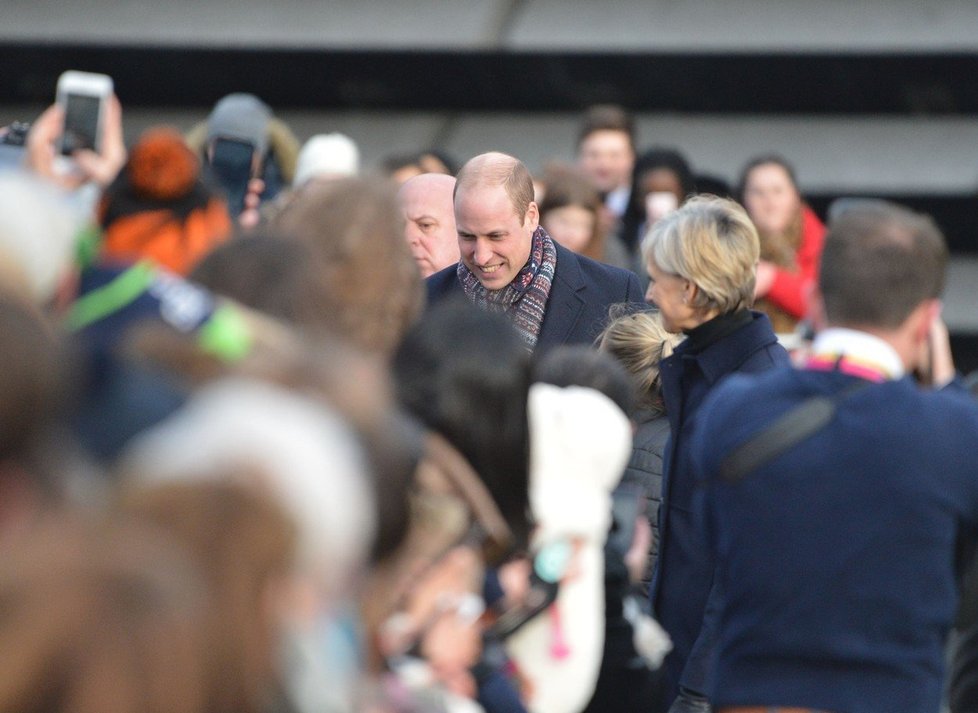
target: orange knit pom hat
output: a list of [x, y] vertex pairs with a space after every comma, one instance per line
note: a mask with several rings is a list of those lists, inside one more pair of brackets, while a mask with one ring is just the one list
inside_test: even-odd
[[127, 168], [130, 182], [136, 193], [146, 198], [160, 200], [173, 200], [183, 197], [192, 189], [199, 174], [199, 161], [178, 132], [171, 128], [161, 127], [152, 129], [144, 133], [131, 152]]
[[121, 262], [149, 259], [157, 264], [184, 275], [214, 247], [228, 238], [232, 227], [224, 201], [201, 181], [200, 162], [176, 130], [166, 127], [148, 129], [132, 149], [125, 169], [104, 193], [99, 208], [99, 216], [103, 231], [101, 258]]

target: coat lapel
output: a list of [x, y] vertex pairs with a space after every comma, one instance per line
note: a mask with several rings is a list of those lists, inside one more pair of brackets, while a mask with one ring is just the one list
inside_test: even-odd
[[576, 255], [555, 242], [557, 253], [557, 261], [554, 278], [537, 344], [537, 349], [543, 347], [547, 348], [563, 344], [574, 331], [585, 305], [583, 293], [586, 286]]

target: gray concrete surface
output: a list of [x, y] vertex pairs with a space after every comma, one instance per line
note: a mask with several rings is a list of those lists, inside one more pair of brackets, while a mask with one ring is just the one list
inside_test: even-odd
[[978, 257], [956, 257], [951, 261], [948, 274], [948, 282], [944, 297], [944, 318], [951, 331], [956, 333], [978, 335]]
[[857, 49], [870, 52], [904, 51], [923, 52], [968, 51], [978, 50], [978, 3], [969, 0], [605, 0], [168, 0], [1, 0], [0, 5], [0, 40], [111, 43], [148, 43], [160, 45], [273, 46], [354, 48], [473, 48], [499, 46], [528, 50], [554, 48], [611, 51], [732, 51], [813, 52]]

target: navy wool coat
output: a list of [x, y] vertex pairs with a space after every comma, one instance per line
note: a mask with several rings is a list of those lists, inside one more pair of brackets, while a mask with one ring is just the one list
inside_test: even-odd
[[671, 434], [664, 461], [663, 493], [659, 519], [659, 553], [651, 588], [652, 611], [673, 640], [674, 648], [665, 661], [664, 692], [666, 708], [677, 693], [680, 686], [700, 694], [710, 691], [715, 650], [714, 609], [717, 593], [713, 591], [715, 564], [714, 556], [700, 535], [699, 524], [694, 515], [694, 496], [697, 490], [690, 462], [690, 432], [695, 429], [697, 412], [707, 394], [725, 377], [735, 372], [754, 373], [791, 365], [787, 353], [778, 342], [767, 316], [754, 311], [752, 321], [696, 353], [688, 353], [688, 342], [681, 343], [672, 355], [660, 363], [660, 378]]
[[[607, 324], [609, 307], [617, 303], [644, 303], [643, 293], [636, 275], [629, 271], [607, 265], [574, 253], [555, 242], [557, 257], [555, 273], [536, 349], [539, 353], [563, 344], [591, 344]], [[430, 276], [426, 281], [429, 305], [451, 296], [463, 296], [463, 290], [457, 276], [457, 266], [453, 265]]]

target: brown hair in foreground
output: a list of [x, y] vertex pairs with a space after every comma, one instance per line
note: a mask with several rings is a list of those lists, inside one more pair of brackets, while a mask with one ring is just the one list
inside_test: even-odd
[[272, 227], [288, 238], [296, 239], [309, 246], [316, 269], [320, 311], [327, 325], [359, 347], [371, 352], [390, 353], [399, 342], [407, 327], [415, 321], [423, 306], [423, 286], [418, 278], [416, 266], [403, 235], [403, 220], [394, 191], [388, 183], [377, 179], [350, 178], [327, 182], [312, 182], [302, 188], [276, 218]]
[[205, 647], [202, 626], [206, 599], [195, 572], [181, 557], [142, 529], [117, 523], [48, 522], [0, 554], [0, 678], [0, 710], [10, 713], [191, 713], [205, 712], [203, 662]]
[[[293, 522], [279, 505], [256, 488], [246, 488], [219, 476], [212, 479], [130, 487], [121, 497], [122, 513], [157, 527], [185, 550], [205, 577], [214, 603], [203, 625], [208, 644], [205, 666], [208, 710], [230, 713], [260, 713], [275, 682], [274, 662], [278, 637], [270, 608], [271, 593], [281, 589], [292, 568], [297, 536]], [[251, 478], [258, 484], [262, 480], [258, 471]]]

